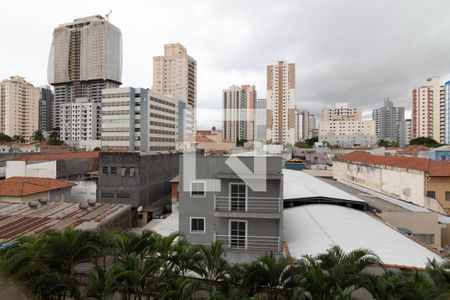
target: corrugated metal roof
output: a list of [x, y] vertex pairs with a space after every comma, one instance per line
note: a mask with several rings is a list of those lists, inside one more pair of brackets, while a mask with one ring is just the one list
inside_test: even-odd
[[330, 185], [323, 181], [302, 171], [283, 169], [284, 181], [284, 186], [283, 190], [284, 196], [284, 200], [308, 198], [319, 198], [317, 197], [340, 199], [365, 203], [365, 201], [350, 194], [331, 185]]
[[322, 204], [314, 204], [289, 208], [284, 210], [284, 239], [288, 245], [291, 256], [298, 258], [306, 254], [313, 255], [323, 253], [332, 246], [337, 245], [347, 252], [360, 248], [365, 248], [371, 250], [378, 255], [384, 264], [424, 268], [428, 258], [440, 261], [442, 258], [434, 252], [366, 213], [346, 207]]

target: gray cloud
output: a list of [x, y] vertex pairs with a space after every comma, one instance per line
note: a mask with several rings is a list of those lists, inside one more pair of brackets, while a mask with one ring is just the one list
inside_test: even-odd
[[[350, 1], [256, 1], [213, 1], [207, 0], [185, 1], [78, 1], [76, 6], [72, 1], [8, 1], [3, 1], [0, 13], [0, 25], [3, 29], [0, 50], [0, 79], [15, 74], [23, 75], [34, 84], [46, 84], [46, 66], [53, 28], [59, 24], [85, 15], [103, 14], [112, 9], [111, 22], [121, 28], [124, 41], [124, 66], [123, 81], [125, 85], [151, 87], [152, 57], [161, 54], [165, 43], [180, 41], [187, 47], [189, 52], [198, 62], [198, 101], [201, 108], [221, 108], [221, 90], [233, 84], [255, 83], [260, 97], [265, 97], [266, 65], [284, 59], [297, 64], [297, 102], [300, 107], [318, 114], [325, 105], [331, 105], [339, 101], [347, 101], [368, 111], [382, 104], [382, 98], [389, 96], [398, 105], [409, 109], [411, 88], [423, 84], [426, 78], [435, 75], [445, 76], [450, 73], [450, 44], [447, 37], [450, 29], [450, 2], [445, 0], [423, 1], [406, 0]], [[202, 123], [200, 119], [200, 125], [210, 126], [211, 121]]]

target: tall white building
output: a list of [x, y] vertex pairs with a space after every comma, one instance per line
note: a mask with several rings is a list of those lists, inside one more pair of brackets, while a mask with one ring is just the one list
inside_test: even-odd
[[174, 99], [160, 94], [147, 89], [139, 88], [125, 87], [121, 88], [107, 89], [103, 90], [102, 109], [102, 132], [101, 136], [102, 144], [102, 149], [109, 149], [129, 151], [138, 151], [143, 152], [156, 151], [175, 150], [176, 142], [178, 131], [178, 101]]
[[197, 63], [195, 59], [188, 55], [185, 47], [178, 43], [164, 45], [164, 56], [157, 56], [153, 58], [153, 81], [152, 90], [156, 92], [184, 102], [186, 104], [185, 109], [190, 112], [185, 114], [186, 117], [191, 116], [192, 119], [186, 118], [185, 122], [186, 126], [186, 135], [192, 135], [196, 127], [197, 90]]
[[94, 103], [101, 103], [102, 89], [117, 87], [121, 84], [122, 66], [122, 38], [120, 29], [101, 16], [96, 15], [77, 19], [72, 22], [63, 24], [54, 29], [48, 65], [48, 81], [54, 88], [53, 127], [60, 127], [60, 108], [62, 104], [74, 102], [77, 98], [85, 98]]
[[223, 102], [223, 129], [224, 139], [229, 142], [235, 142], [239, 139], [240, 140], [254, 141], [255, 121], [256, 90], [254, 86], [246, 85], [242, 85], [241, 87], [233, 85], [228, 89], [223, 90], [222, 96]]
[[441, 85], [441, 79], [437, 75], [427, 80], [428, 84], [413, 89], [412, 94], [412, 138], [425, 137], [430, 137], [441, 143], [445, 143], [445, 90], [443, 85]]
[[446, 144], [450, 144], [450, 81], [447, 81], [445, 84], [445, 111], [444, 116], [445, 122], [444, 120], [445, 126], [445, 130], [444, 128], [445, 136], [445, 142]]
[[85, 98], [80, 98], [75, 100], [75, 102], [62, 104], [60, 107], [60, 139], [66, 141], [96, 140], [100, 139], [100, 134], [97, 130], [99, 127], [101, 108], [100, 104], [91, 102]]
[[371, 120], [362, 120], [362, 112], [360, 108], [353, 108], [348, 105], [348, 103], [338, 103], [333, 107], [328, 107], [323, 110], [323, 117], [319, 124], [319, 141], [323, 142], [327, 142], [332, 145], [338, 145], [343, 147], [364, 146], [374, 146], [377, 142], [375, 127], [375, 121]]
[[381, 139], [386, 140], [393, 142], [397, 142], [400, 146], [404, 147], [405, 135], [405, 123], [405, 114], [404, 107], [395, 107], [392, 101], [391, 101], [387, 97], [384, 101], [383, 107], [376, 109], [372, 110], [372, 118], [375, 122], [377, 139]]
[[412, 138], [411, 123], [411, 119], [405, 119], [405, 123], [404, 121], [405, 126], [403, 127], [405, 127], [404, 132], [405, 130], [404, 136], [405, 140], [404, 141], [404, 145], [409, 145], [410, 141]]
[[30, 83], [25, 81], [24, 77], [16, 76], [11, 76], [11, 77], [0, 82], [0, 132], [12, 136], [17, 135], [29, 139], [39, 127], [39, 89], [35, 87]]
[[267, 139], [272, 141], [272, 143], [287, 144], [293, 145], [295, 142], [295, 114], [296, 104], [295, 71], [295, 64], [284, 61], [280, 61], [276, 64], [267, 66]]
[[296, 110], [295, 125], [295, 129], [296, 135], [295, 133], [296, 138], [296, 142], [304, 140], [309, 138], [310, 126], [310, 115], [309, 111], [303, 110]]

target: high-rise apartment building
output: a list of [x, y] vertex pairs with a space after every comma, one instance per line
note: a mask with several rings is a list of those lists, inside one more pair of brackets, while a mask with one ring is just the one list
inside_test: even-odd
[[96, 129], [101, 127], [99, 126], [101, 109], [101, 104], [91, 102], [85, 98], [78, 98], [74, 102], [62, 104], [60, 107], [60, 139], [66, 141], [94, 140], [98, 140], [101, 138], [101, 134]]
[[444, 116], [445, 122], [444, 120], [445, 126], [445, 130], [444, 128], [445, 136], [445, 142], [446, 144], [450, 144], [450, 81], [447, 81], [445, 84], [444, 91], [445, 89], [445, 106], [444, 104], [445, 110]]
[[240, 87], [234, 85], [227, 89], [223, 90], [222, 99], [223, 97], [223, 131], [224, 139], [229, 142], [235, 142], [238, 140], [254, 141], [255, 121], [256, 90], [254, 86], [247, 85], [243, 85]]
[[404, 145], [409, 145], [411, 139], [412, 139], [411, 120], [412, 119], [405, 119], [405, 134]]
[[100, 103], [102, 98], [102, 90], [106, 88], [114, 88], [119, 86], [121, 82], [122, 66], [122, 39], [120, 29], [101, 16], [98, 15], [76, 19], [72, 22], [59, 25], [54, 31], [48, 66], [48, 82], [55, 87], [53, 127], [60, 127], [60, 108], [62, 104], [74, 102], [78, 98], [86, 98], [93, 103]]
[[318, 137], [317, 136], [317, 131], [318, 121], [317, 117], [313, 114], [310, 114], [309, 119], [309, 123], [308, 138]]
[[35, 87], [30, 83], [25, 81], [24, 77], [16, 76], [11, 76], [10, 79], [6, 79], [0, 82], [0, 132], [11, 136], [18, 135], [28, 140], [39, 127], [39, 89]]
[[377, 138], [399, 143], [400, 146], [404, 146], [405, 136], [405, 112], [404, 107], [395, 107], [392, 101], [388, 98], [384, 100], [384, 106], [380, 108], [373, 110], [372, 114], [372, 118], [375, 122], [375, 127]]
[[267, 137], [272, 143], [287, 144], [293, 145], [295, 142], [295, 112], [296, 104], [295, 71], [295, 64], [284, 61], [280, 61], [276, 64], [267, 66]]
[[371, 120], [362, 120], [362, 112], [360, 108], [353, 108], [348, 105], [348, 103], [338, 103], [333, 107], [326, 107], [323, 111], [323, 117], [319, 124], [318, 136], [320, 142], [326, 142], [332, 145], [338, 145], [343, 147], [364, 146], [372, 146], [376, 144], [377, 140], [375, 128], [375, 121]]
[[441, 83], [440, 77], [435, 76], [427, 80], [427, 85], [419, 87], [413, 89], [412, 94], [412, 138], [425, 137], [430, 137], [439, 142], [445, 142], [445, 92], [444, 87]]
[[178, 131], [178, 101], [147, 89], [139, 88], [125, 87], [121, 88], [107, 89], [103, 90], [102, 109], [101, 117], [102, 123], [102, 131], [101, 135], [102, 145], [102, 149], [108, 149], [145, 152], [156, 151], [175, 150], [176, 142]]
[[52, 90], [50, 86], [40, 86], [39, 89], [39, 129], [44, 132], [50, 132], [52, 129], [53, 111], [53, 107], [54, 95]]
[[310, 115], [309, 111], [305, 110], [296, 110], [295, 125], [295, 130], [296, 142], [304, 140], [309, 138], [310, 126]]
[[152, 90], [156, 92], [187, 103], [186, 109], [192, 111], [184, 116], [191, 116], [191, 119], [186, 118], [186, 135], [192, 135], [196, 127], [196, 115], [195, 111], [197, 107], [197, 63], [195, 59], [188, 55], [185, 47], [178, 43], [164, 45], [164, 56], [157, 56], [153, 58], [153, 81]]
[[246, 107], [247, 135], [247, 140], [249, 141], [254, 141], [255, 123], [254, 117], [255, 111], [255, 107], [257, 96], [257, 94], [255, 86], [249, 85], [242, 85], [241, 87], [245, 95], [246, 101]]

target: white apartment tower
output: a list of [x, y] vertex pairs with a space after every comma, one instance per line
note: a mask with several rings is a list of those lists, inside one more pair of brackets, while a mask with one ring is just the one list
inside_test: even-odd
[[66, 141], [95, 140], [99, 140], [101, 136], [97, 129], [99, 127], [101, 108], [101, 104], [93, 103], [85, 98], [79, 98], [74, 101], [76, 102], [62, 104], [60, 107], [60, 139]]
[[186, 109], [192, 111], [185, 116], [191, 115], [193, 120], [185, 119], [186, 125], [187, 135], [192, 134], [196, 127], [196, 115], [195, 110], [197, 107], [197, 63], [195, 59], [188, 55], [185, 47], [178, 43], [164, 45], [164, 56], [157, 56], [153, 58], [153, 81], [152, 90], [163, 95], [182, 101], [186, 104]]
[[296, 106], [295, 69], [295, 64], [284, 61], [280, 61], [276, 64], [267, 66], [267, 139], [273, 143], [286, 144], [294, 145], [295, 141], [295, 110]]
[[48, 81], [54, 88], [53, 127], [60, 127], [60, 108], [62, 104], [74, 102], [79, 98], [85, 98], [94, 103], [101, 103], [102, 89], [117, 87], [121, 84], [122, 64], [122, 38], [120, 29], [101, 16], [97, 15], [76, 19], [72, 22], [63, 24], [54, 29], [48, 65]]
[[235, 142], [239, 139], [240, 140], [254, 141], [255, 121], [256, 90], [254, 86], [246, 85], [242, 85], [241, 87], [233, 85], [228, 89], [223, 90], [222, 98], [223, 100], [223, 123], [224, 139], [230, 142]]
[[30, 83], [25, 81], [24, 77], [16, 76], [11, 76], [10, 79], [6, 79], [0, 82], [0, 132], [12, 136], [16, 135], [24, 137], [26, 139], [30, 139], [33, 134], [39, 127], [39, 89], [35, 87]]
[[427, 80], [428, 84], [420, 87], [414, 88], [412, 92], [412, 122], [411, 126], [412, 134], [412, 138], [425, 137], [430, 137], [441, 143], [445, 143], [445, 90], [443, 85], [441, 85], [441, 79], [437, 75]]
[[140, 88], [124, 87], [125, 88], [103, 89], [102, 110], [101, 118], [102, 122], [102, 131], [101, 135], [102, 145], [102, 149], [109, 150], [113, 150], [136, 151], [141, 152], [175, 150], [177, 133], [178, 133], [178, 101], [147, 89]]

